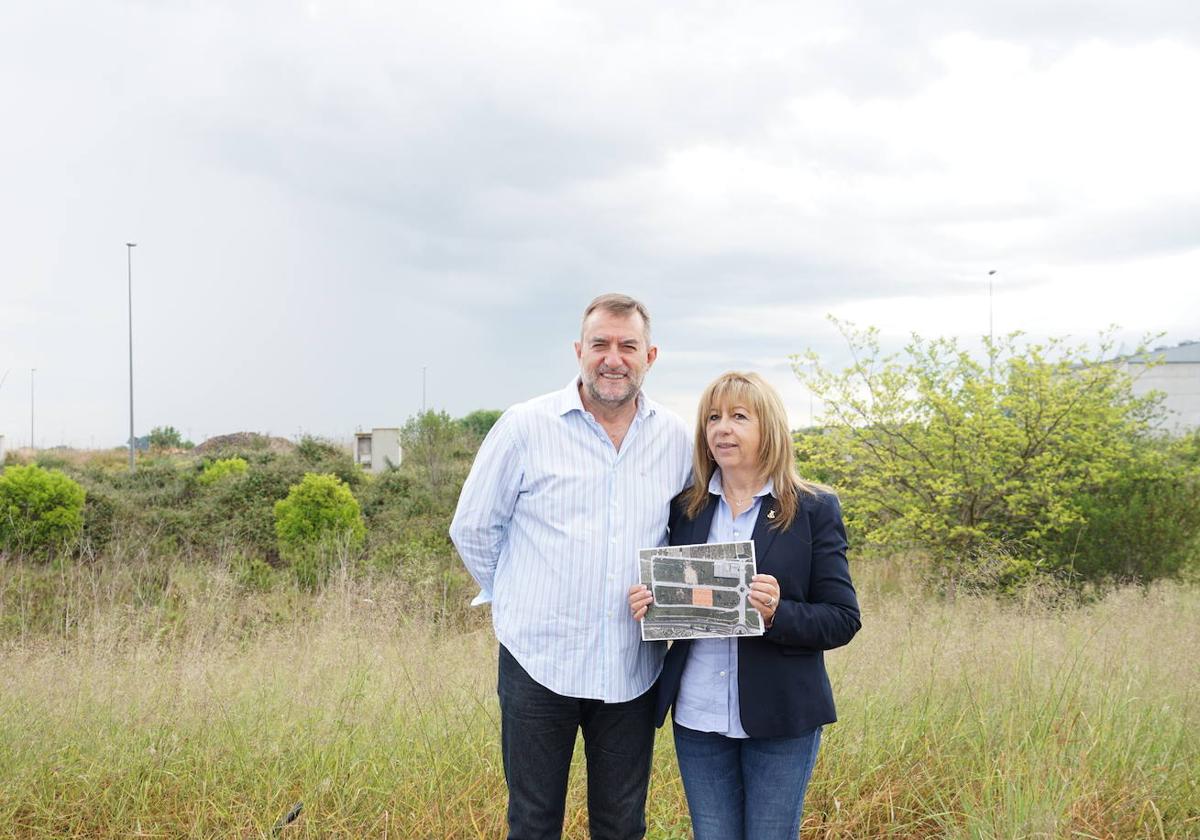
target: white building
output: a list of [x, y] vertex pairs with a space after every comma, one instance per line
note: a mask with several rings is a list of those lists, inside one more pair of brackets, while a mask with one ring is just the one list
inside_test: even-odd
[[1153, 391], [1158, 391], [1165, 395], [1163, 403], [1167, 415], [1162, 427], [1166, 430], [1178, 434], [1200, 429], [1200, 341], [1187, 341], [1173, 347], [1159, 347], [1142, 355], [1125, 358], [1126, 367], [1134, 378], [1133, 391], [1140, 396]]
[[391, 467], [398, 467], [401, 462], [400, 428], [396, 427], [373, 428], [370, 432], [359, 432], [355, 433], [354, 459], [362, 468], [374, 473], [379, 473]]

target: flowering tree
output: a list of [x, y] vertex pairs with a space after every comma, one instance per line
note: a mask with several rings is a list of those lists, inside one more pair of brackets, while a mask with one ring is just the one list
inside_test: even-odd
[[814, 354], [793, 358], [796, 374], [825, 405], [825, 427], [797, 441], [798, 456], [808, 474], [837, 485], [849, 525], [868, 545], [920, 548], [940, 564], [955, 566], [997, 546], [1026, 564], [1062, 564], [1050, 549], [1085, 522], [1084, 501], [1089, 493], [1105, 487], [1135, 467], [1159, 406], [1157, 397], [1135, 397], [1124, 366], [1105, 361], [1111, 354], [1111, 337], [1103, 336], [1098, 354], [1056, 339], [1043, 344], [1018, 343], [1019, 333], [986, 344], [988, 359], [980, 362], [951, 339], [927, 340], [915, 335], [901, 353], [882, 354], [875, 329], [860, 330], [838, 323], [853, 352], [853, 364], [839, 373], [824, 369]]

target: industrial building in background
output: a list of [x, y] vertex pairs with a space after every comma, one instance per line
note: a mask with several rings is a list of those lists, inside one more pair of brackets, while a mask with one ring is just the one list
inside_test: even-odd
[[373, 473], [379, 473], [399, 466], [401, 462], [400, 428], [396, 427], [373, 428], [370, 432], [355, 432], [354, 461], [364, 469]]
[[1132, 390], [1142, 397], [1153, 390], [1164, 394], [1163, 406], [1167, 415], [1160, 428], [1174, 434], [1186, 434], [1200, 428], [1200, 341], [1186, 341], [1172, 347], [1158, 347], [1143, 354], [1122, 359], [1134, 381]]

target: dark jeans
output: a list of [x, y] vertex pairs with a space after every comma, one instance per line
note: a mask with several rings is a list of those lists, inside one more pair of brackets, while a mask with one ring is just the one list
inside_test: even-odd
[[578, 730], [583, 729], [587, 770], [589, 827], [592, 840], [633, 840], [645, 836], [645, 807], [654, 736], [654, 689], [629, 702], [615, 703], [566, 697], [553, 692], [533, 680], [504, 646], [500, 646], [498, 688], [501, 712], [503, 761], [509, 790], [508, 819], [510, 840], [541, 840], [561, 837], [569, 772]]
[[797, 840], [800, 826], [805, 793], [817, 756], [822, 728], [818, 727], [799, 737], [734, 739], [713, 733], [698, 732], [674, 723], [676, 753], [692, 820], [695, 840]]

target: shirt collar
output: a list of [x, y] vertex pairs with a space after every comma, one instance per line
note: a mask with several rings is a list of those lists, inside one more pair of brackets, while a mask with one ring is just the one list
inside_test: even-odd
[[[577, 374], [560, 393], [558, 414], [562, 416], [576, 410], [585, 415], [588, 413], [583, 404], [579, 389], [581, 382], [581, 377]], [[638, 390], [636, 418], [644, 418], [655, 413], [655, 409], [651, 407], [644, 393]]]
[[[714, 471], [709, 481], [708, 490], [710, 494], [717, 495], [724, 498], [723, 488], [721, 481], [721, 472], [719, 468]], [[755, 498], [773, 494], [773, 479], [768, 477], [765, 484], [759, 491], [754, 494]]]

